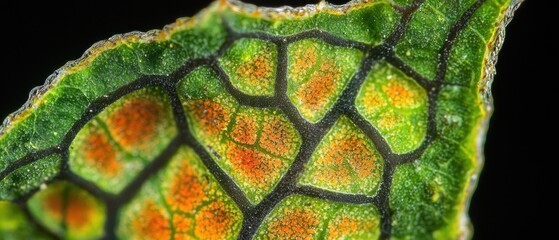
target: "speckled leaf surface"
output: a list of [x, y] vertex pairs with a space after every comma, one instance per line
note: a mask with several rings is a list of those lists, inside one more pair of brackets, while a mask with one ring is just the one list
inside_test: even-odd
[[161, 30], [120, 35], [94, 45], [82, 58], [64, 66], [49, 78], [44, 86], [37, 88], [21, 110], [9, 116], [0, 129], [0, 238], [5, 239], [114, 239], [461, 239], [470, 237], [471, 231], [466, 212], [481, 167], [484, 136], [492, 107], [490, 88], [497, 52], [503, 40], [504, 28], [520, 0], [436, 0], [352, 1], [339, 7], [325, 2], [300, 8], [262, 8], [234, 1], [215, 1], [194, 17], [181, 19]]

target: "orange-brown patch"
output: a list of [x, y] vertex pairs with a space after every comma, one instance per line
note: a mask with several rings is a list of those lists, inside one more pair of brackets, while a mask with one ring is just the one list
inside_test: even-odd
[[172, 239], [177, 240], [192, 240], [196, 239], [184, 233], [176, 233], [175, 235], [174, 233], [174, 238]]
[[272, 158], [262, 153], [252, 149], [241, 147], [235, 144], [232, 144], [227, 153], [232, 165], [234, 171], [241, 173], [245, 177], [252, 183], [257, 184], [258, 187], [265, 187], [269, 179], [279, 172], [278, 171], [282, 165], [282, 163], [279, 159]]
[[354, 135], [350, 135], [340, 144], [344, 145], [339, 148], [342, 149], [347, 153], [348, 161], [351, 165], [359, 178], [363, 179], [371, 176], [373, 173], [373, 171], [378, 167], [374, 164], [378, 161], [377, 158], [367, 146], [364, 140], [360, 139]]
[[185, 233], [189, 231], [193, 225], [193, 223], [191, 219], [186, 217], [181, 214], [175, 214], [173, 217], [173, 225], [176, 232], [181, 233]]
[[251, 84], [268, 85], [273, 79], [273, 67], [271, 61], [270, 62], [271, 55], [269, 51], [265, 51], [265, 52], [258, 54], [253, 58], [243, 64], [237, 68], [237, 74], [242, 77], [244, 81], [246, 81]]
[[380, 94], [375, 91], [374, 87], [370, 87], [366, 88], [365, 93], [362, 104], [368, 108], [366, 109], [370, 109], [374, 110], [379, 109], [385, 106], [386, 104], [385, 100], [382, 98]]
[[366, 230], [373, 228], [375, 224], [370, 221], [368, 222], [362, 221], [354, 217], [346, 215], [341, 215], [343, 216], [338, 217], [332, 221], [328, 227], [328, 239], [343, 239], [343, 237], [351, 234], [355, 234], [362, 233]]
[[293, 72], [297, 78], [299, 78], [309, 70], [316, 62], [316, 49], [313, 47], [308, 47], [306, 48], [302, 48], [297, 50], [295, 54], [295, 61], [293, 67]]
[[293, 210], [289, 210], [283, 215], [279, 217], [270, 224], [269, 228], [268, 237], [271, 239], [288, 239], [307, 240], [313, 239], [314, 235], [317, 233], [317, 229], [320, 223], [320, 221], [317, 216], [307, 209], [297, 209]]
[[320, 171], [317, 171], [317, 179], [323, 182], [329, 183], [333, 185], [334, 186], [341, 186], [349, 184], [353, 183], [352, 182], [352, 175], [350, 170], [340, 165], [333, 165], [337, 167], [328, 167], [320, 169]]
[[91, 133], [86, 139], [83, 144], [83, 150], [85, 153], [85, 161], [92, 165], [101, 172], [113, 177], [115, 175], [121, 170], [121, 165], [116, 159], [116, 152], [112, 145], [109, 142], [106, 136], [100, 133]]
[[65, 219], [67, 224], [69, 228], [75, 228], [80, 229], [87, 226], [91, 219], [93, 214], [93, 209], [94, 207], [92, 201], [84, 196], [83, 197], [83, 193], [76, 191], [71, 191], [68, 196], [66, 209], [65, 212]]
[[163, 210], [158, 207], [152, 200], [149, 200], [144, 203], [144, 205], [140, 211], [133, 220], [133, 226], [135, 235], [143, 239], [169, 239], [171, 235], [171, 231], [167, 217], [164, 216], [162, 212]]
[[298, 97], [302, 102], [305, 107], [309, 109], [314, 110], [323, 106], [334, 93], [337, 83], [336, 79], [340, 78], [341, 74], [339, 70], [333, 61], [329, 59], [325, 61], [321, 66], [320, 70], [313, 73], [310, 78], [306, 84], [299, 88], [298, 93]]
[[187, 160], [183, 162], [178, 173], [174, 178], [170, 189], [169, 194], [166, 198], [168, 203], [172, 206], [173, 210], [178, 210], [187, 213], [192, 213], [196, 207], [200, 205], [203, 200], [205, 196], [205, 190], [206, 184], [200, 181], [197, 175], [192, 168], [188, 165]]
[[231, 132], [231, 138], [239, 143], [251, 145], [255, 143], [257, 136], [257, 123], [254, 117], [249, 116], [244, 114], [239, 114], [236, 118], [236, 123]]
[[273, 154], [278, 155], [285, 157], [289, 157], [295, 150], [297, 144], [295, 140], [297, 136], [294, 132], [290, 127], [290, 123], [284, 120], [278, 116], [265, 116], [264, 123], [261, 136], [259, 143], [262, 148]]
[[47, 213], [49, 213], [54, 219], [58, 220], [62, 220], [62, 216], [64, 205], [64, 200], [62, 197], [62, 192], [60, 191], [52, 191], [54, 192], [49, 192], [49, 193], [44, 199], [43, 205]]
[[397, 107], [409, 107], [415, 105], [417, 101], [417, 94], [411, 89], [409, 87], [394, 81], [390, 81], [386, 86], [383, 86], [383, 90], [387, 95], [391, 104]]
[[215, 134], [225, 130], [229, 121], [229, 112], [220, 104], [214, 101], [210, 100], [195, 100], [190, 105], [192, 110], [195, 116], [200, 122], [202, 127], [205, 131], [211, 134]]
[[322, 180], [331, 181], [341, 184], [346, 184], [350, 183], [352, 173], [348, 169], [344, 164], [343, 160], [347, 160], [352, 169], [360, 179], [365, 179], [373, 175], [376, 166], [377, 158], [367, 146], [365, 141], [352, 134], [348, 135], [343, 133], [336, 133], [335, 140], [330, 143], [324, 154], [319, 157], [318, 163], [328, 167], [326, 168], [332, 171], [324, 171], [320, 175]]
[[91, 219], [93, 214], [93, 206], [91, 201], [85, 197], [79, 192], [75, 190], [71, 190], [67, 193], [63, 193], [64, 189], [51, 192], [44, 198], [44, 205], [46, 212], [50, 214], [54, 219], [59, 221], [63, 220], [67, 224], [68, 228], [73, 228], [80, 229], [87, 226]]
[[156, 130], [159, 123], [161, 122], [164, 112], [163, 108], [158, 104], [145, 99], [136, 98], [125, 102], [122, 107], [112, 114], [112, 115], [108, 121], [109, 126], [113, 135], [122, 145], [127, 146], [145, 143], [156, 134]]
[[199, 214], [196, 217], [195, 235], [201, 239], [224, 239], [228, 234], [232, 228], [235, 220], [234, 216], [226, 206], [221, 202], [217, 201], [211, 203], [203, 208]]
[[401, 124], [402, 120], [401, 118], [392, 111], [386, 111], [381, 114], [378, 124], [378, 127], [382, 129], [388, 130], [394, 128], [396, 125]]

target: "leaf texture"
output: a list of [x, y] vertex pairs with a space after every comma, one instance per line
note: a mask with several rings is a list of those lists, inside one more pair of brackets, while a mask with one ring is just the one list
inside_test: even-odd
[[490, 88], [497, 52], [502, 42], [504, 28], [520, 0], [436, 0], [352, 1], [340, 7], [323, 2], [298, 8], [262, 8], [236, 1], [215, 2], [194, 17], [181, 19], [161, 30], [120, 35], [95, 45], [81, 58], [64, 66], [50, 77], [44, 86], [37, 88], [23, 108], [7, 118], [0, 130], [0, 238], [217, 239], [446, 239], [468, 238], [467, 205], [482, 164], [482, 145], [492, 107]]

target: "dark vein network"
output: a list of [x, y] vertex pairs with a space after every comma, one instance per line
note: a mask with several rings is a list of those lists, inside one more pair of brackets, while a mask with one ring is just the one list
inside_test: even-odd
[[[321, 30], [315, 29], [287, 36], [277, 36], [262, 32], [236, 32], [223, 20], [228, 37], [215, 54], [202, 58], [189, 60], [169, 75], [151, 75], [143, 76], [109, 94], [92, 101], [80, 118], [70, 129], [58, 145], [45, 149], [30, 153], [19, 159], [0, 172], [0, 181], [19, 168], [46, 157], [56, 155], [62, 158], [60, 173], [46, 183], [67, 179], [103, 201], [107, 205], [104, 239], [116, 239], [115, 226], [117, 225], [119, 209], [133, 198], [148, 179], [164, 167], [182, 145], [190, 146], [200, 157], [203, 163], [217, 180], [220, 185], [236, 204], [243, 214], [243, 223], [238, 239], [252, 239], [264, 219], [278, 203], [288, 196], [295, 194], [331, 201], [353, 204], [374, 204], [381, 213], [381, 239], [389, 239], [391, 235], [391, 211], [388, 204], [393, 174], [398, 165], [410, 163], [420, 158], [436, 137], [436, 101], [439, 93], [443, 86], [451, 50], [458, 36], [474, 13], [486, 0], [478, 0], [468, 9], [452, 27], [440, 50], [435, 79], [430, 80], [424, 77], [396, 56], [394, 48], [403, 37], [413, 15], [425, 0], [418, 0], [407, 7], [395, 7], [402, 17], [394, 32], [380, 45], [374, 46], [351, 40], [344, 39]], [[274, 108], [282, 111], [302, 137], [302, 144], [293, 163], [271, 192], [258, 204], [252, 205], [242, 190], [224, 170], [219, 167], [205, 147], [198, 142], [192, 134], [176, 89], [179, 80], [200, 66], [208, 66], [214, 70], [228, 93], [242, 105], [259, 108]], [[94, 184], [72, 172], [68, 166], [69, 146], [81, 128], [108, 106], [129, 93], [149, 86], [158, 86], [164, 89], [169, 97], [179, 135], [118, 194], [107, 193]], [[409, 153], [397, 154], [392, 151], [388, 143], [376, 128], [358, 112], [354, 105], [357, 93], [373, 66], [380, 60], [384, 60], [397, 68], [414, 80], [428, 92], [428, 123], [426, 135], [419, 147]], [[342, 114], [347, 116], [373, 143], [385, 161], [380, 188], [374, 197], [358, 194], [346, 194], [308, 186], [297, 185], [298, 180], [316, 147], [328, 131]], [[311, 38], [318, 39], [332, 45], [357, 49], [365, 53], [360, 65], [344, 90], [333, 106], [319, 122], [312, 123], [304, 119], [287, 97], [287, 73], [288, 63], [287, 48], [290, 43]], [[275, 85], [275, 92], [273, 96], [250, 96], [235, 88], [217, 60], [235, 41], [247, 38], [261, 39], [274, 43], [277, 47], [277, 73]], [[55, 234], [43, 226], [31, 215], [26, 202], [40, 188], [36, 188], [15, 200], [33, 225], [50, 237], [57, 238]]]

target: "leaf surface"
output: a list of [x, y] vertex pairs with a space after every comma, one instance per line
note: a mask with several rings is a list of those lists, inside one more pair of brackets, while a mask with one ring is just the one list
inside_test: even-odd
[[484, 136], [492, 107], [490, 85], [505, 26], [520, 0], [434, 0], [354, 1], [338, 7], [324, 2], [299, 8], [261, 8], [231, 0], [217, 1], [192, 18], [178, 20], [162, 30], [118, 35], [89, 49], [83, 57], [62, 67], [39, 88], [21, 110], [9, 116], [0, 129], [0, 238], [23, 238], [218, 239], [388, 239], [454, 239], [468, 237], [467, 205], [481, 167]]

